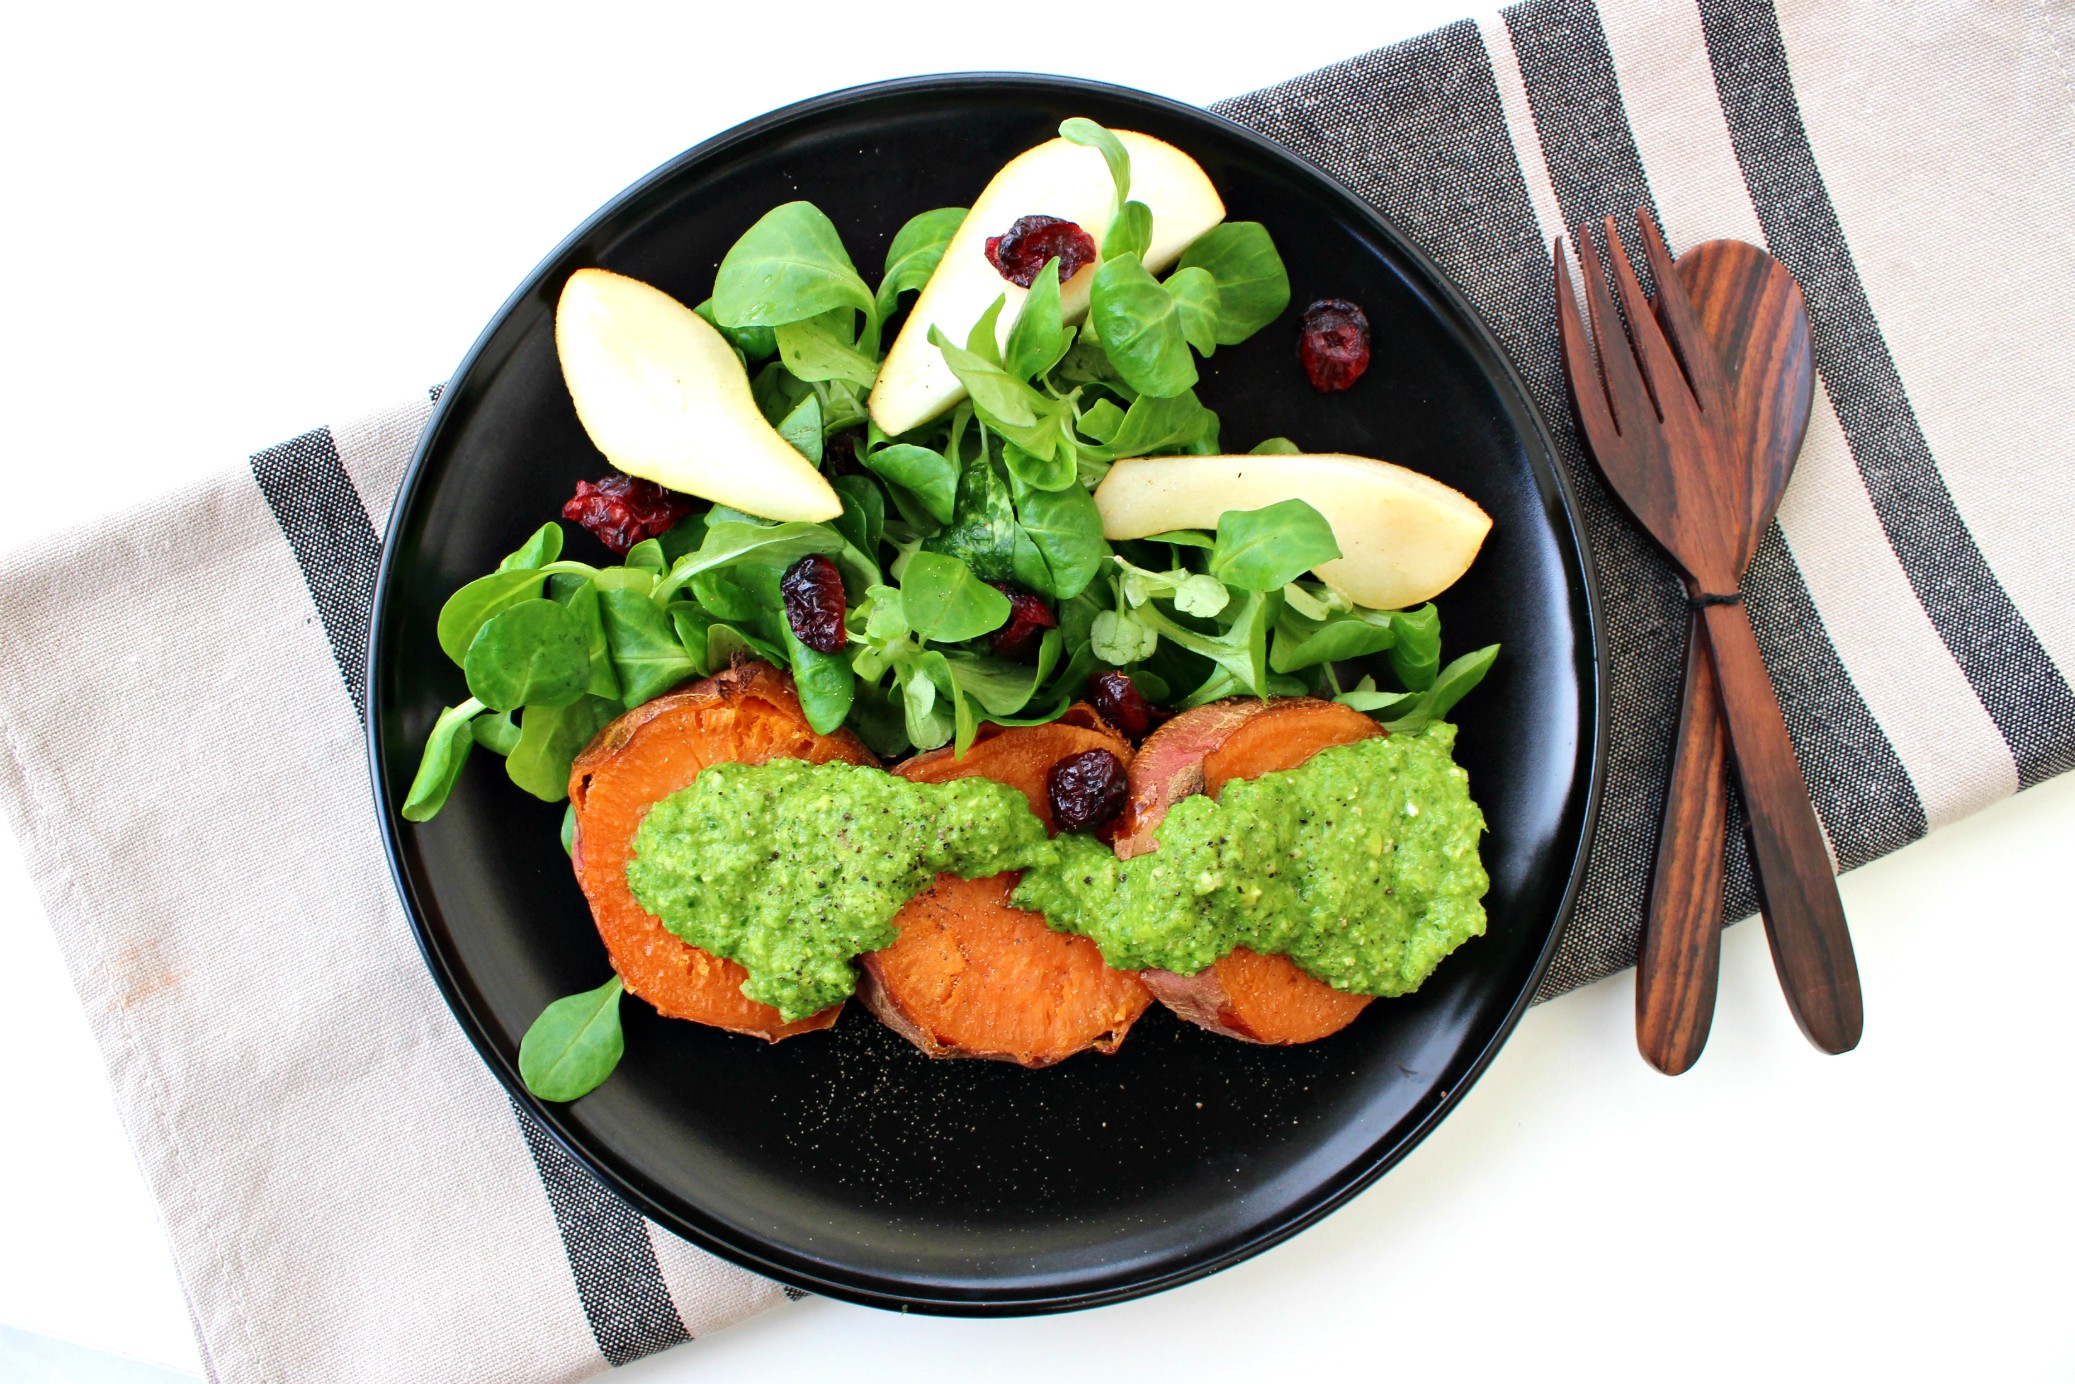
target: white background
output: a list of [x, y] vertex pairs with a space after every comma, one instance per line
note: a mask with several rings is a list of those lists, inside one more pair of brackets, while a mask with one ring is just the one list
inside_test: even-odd
[[[1213, 1279], [1139, 1303], [1066, 1317], [991, 1323], [909, 1318], [813, 1300], [629, 1369], [629, 1380], [768, 1381], [838, 1366], [850, 1380], [1056, 1380], [1183, 1372], [1276, 1379], [1342, 1367], [1411, 1378], [2064, 1379], [2073, 1374], [2069, 1090], [2063, 1017], [2075, 952], [2067, 859], [2075, 838], [2075, 777], [2070, 775], [1847, 878], [1868, 1002], [1865, 1044], [1846, 1058], [1821, 1058], [1793, 1030], [1755, 924], [1726, 938], [1721, 1004], [1707, 1056], [1683, 1079], [1661, 1078], [1634, 1055], [1631, 980], [1621, 976], [1534, 1011], [1457, 1115], [1377, 1188], [1297, 1240]], [[577, 221], [655, 164], [728, 125], [794, 99], [865, 80], [931, 71], [1017, 67], [1108, 79], [1200, 103], [1283, 78], [1453, 17], [1459, 4], [1140, 7], [1061, 3], [694, 5], [647, 7], [136, 7], [39, 6], [11, 15], [0, 61], [0, 117], [10, 212], [0, 223], [10, 274], [0, 314], [7, 545], [22, 544], [324, 422], [399, 400], [446, 375], [510, 289]], [[177, 1283], [56, 952], [11, 842], [0, 836], [0, 1070], [7, 1074], [0, 1152], [0, 1323], [199, 1370]]]

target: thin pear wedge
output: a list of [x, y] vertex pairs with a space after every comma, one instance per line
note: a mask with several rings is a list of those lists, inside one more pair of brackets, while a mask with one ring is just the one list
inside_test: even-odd
[[[1008, 297], [997, 324], [1004, 343], [1029, 291], [1006, 280], [985, 255], [985, 243], [1025, 215], [1046, 215], [1077, 223], [1099, 242], [1117, 211], [1114, 183], [1101, 152], [1056, 137], [1012, 159], [986, 186], [951, 239], [881, 367], [868, 404], [872, 419], [889, 437], [912, 430], [954, 405], [966, 394], [928, 335], [933, 325], [960, 346], [996, 297]], [[1167, 143], [1137, 132], [1116, 130], [1131, 160], [1131, 197], [1152, 211], [1153, 241], [1142, 262], [1155, 274], [1171, 266], [1194, 240], [1223, 221], [1226, 209], [1206, 173], [1192, 158]], [[1086, 312], [1095, 267], [1089, 266], [1061, 285], [1065, 322], [1076, 323]]]
[[1254, 509], [1296, 497], [1314, 506], [1330, 525], [1342, 555], [1313, 569], [1320, 580], [1357, 604], [1378, 609], [1402, 609], [1427, 601], [1454, 583], [1473, 562], [1493, 521], [1474, 501], [1436, 480], [1392, 463], [1346, 454], [1147, 457], [1117, 461], [1093, 494], [1108, 538], [1116, 542], [1181, 529], [1214, 530], [1225, 511]]
[[591, 440], [617, 469], [772, 521], [826, 521], [841, 514], [840, 498], [813, 465], [771, 427], [754, 402], [745, 369], [731, 346], [712, 325], [666, 293], [638, 280], [588, 267], [571, 274], [558, 301], [555, 329], [558, 357], [578, 417]]

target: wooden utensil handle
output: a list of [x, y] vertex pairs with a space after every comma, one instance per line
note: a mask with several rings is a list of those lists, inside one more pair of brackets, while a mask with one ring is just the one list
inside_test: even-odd
[[1777, 972], [1795, 1018], [1810, 1041], [1826, 1052], [1840, 1053], [1857, 1046], [1864, 1021], [1855, 959], [1831, 862], [1773, 689], [1744, 607], [1738, 603], [1704, 606], [1702, 613], [1720, 684], [1720, 702], [1750, 823], [1754, 868]]
[[1637, 1042], [1644, 1058], [1666, 1074], [1677, 1075], [1691, 1067], [1705, 1045], [1714, 1012], [1719, 970], [1727, 761], [1716, 678], [1703, 624], [1696, 614], [1689, 634], [1681, 708], [1663, 819], [1660, 828], [1638, 970], [1637, 997]]

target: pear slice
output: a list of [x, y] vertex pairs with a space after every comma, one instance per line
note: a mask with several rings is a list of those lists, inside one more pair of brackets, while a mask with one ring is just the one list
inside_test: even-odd
[[1357, 604], [1377, 609], [1401, 609], [1422, 603], [1448, 588], [1470, 567], [1491, 527], [1491, 519], [1474, 501], [1438, 481], [1392, 463], [1346, 454], [1147, 457], [1117, 461], [1094, 493], [1107, 539], [1133, 539], [1178, 529], [1214, 529], [1225, 511], [1254, 509], [1296, 497], [1316, 508], [1331, 527], [1342, 556], [1313, 569], [1322, 581]]
[[[1117, 212], [1114, 183], [1101, 153], [1056, 137], [1012, 159], [988, 183], [951, 239], [881, 367], [868, 404], [872, 418], [887, 435], [898, 435], [927, 422], [966, 395], [928, 335], [933, 325], [959, 346], [997, 296], [1008, 296], [997, 325], [1004, 344], [1028, 291], [1006, 280], [985, 255], [985, 240], [1003, 233], [1020, 217], [1040, 213], [1076, 223], [1099, 242]], [[1153, 239], [1143, 263], [1156, 274], [1174, 263], [1189, 244], [1224, 220], [1224, 205], [1201, 166], [1179, 149], [1139, 132], [1116, 130], [1131, 159], [1131, 197], [1152, 210]], [[1063, 319], [1071, 325], [1086, 312], [1094, 270], [1092, 264], [1062, 285]]]
[[826, 521], [841, 514], [841, 500], [815, 467], [768, 424], [754, 401], [745, 369], [731, 346], [712, 325], [672, 297], [646, 283], [601, 269], [585, 268], [570, 275], [556, 307], [555, 340], [564, 378], [583, 429], [612, 465], [633, 476], [772, 520]]

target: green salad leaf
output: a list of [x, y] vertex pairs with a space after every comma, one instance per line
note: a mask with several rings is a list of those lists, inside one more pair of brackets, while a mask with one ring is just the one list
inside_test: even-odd
[[1010, 375], [1026, 381], [1045, 374], [1063, 358], [1075, 334], [1063, 325], [1059, 259], [1050, 259], [1031, 286], [1008, 337], [1001, 364]]
[[1315, 508], [1300, 499], [1291, 499], [1251, 511], [1227, 511], [1219, 520], [1216, 540], [1209, 559], [1210, 574], [1229, 585], [1252, 592], [1274, 592], [1313, 567], [1342, 555], [1329, 524]]
[[876, 299], [857, 272], [832, 221], [810, 202], [796, 201], [778, 206], [758, 220], [732, 247], [719, 266], [711, 302], [716, 320], [730, 327], [776, 327], [844, 309], [860, 311], [876, 327], [878, 316]]
[[1390, 650], [1392, 669], [1409, 690], [1424, 691], [1435, 683], [1439, 666], [1441, 634], [1438, 610], [1430, 602], [1416, 611], [1392, 613], [1391, 620], [1395, 641]]
[[[868, 390], [877, 378], [878, 362], [851, 337], [853, 314], [845, 308], [818, 316], [777, 326], [773, 331], [783, 366], [803, 382], [843, 381]], [[817, 425], [821, 411], [818, 396], [811, 395], [801, 402], [815, 401]], [[818, 449], [811, 455], [818, 460]]]
[[1101, 242], [1100, 253], [1104, 259], [1129, 256], [1142, 259], [1150, 250], [1153, 232], [1153, 218], [1151, 210], [1145, 203], [1130, 199], [1124, 202]]
[[875, 298], [878, 319], [883, 321], [892, 316], [903, 293], [920, 290], [934, 271], [966, 213], [965, 208], [943, 208], [921, 213], [907, 221], [894, 236], [887, 252], [882, 279]]
[[559, 558], [563, 547], [563, 532], [559, 523], [550, 522], [544, 524], [523, 544], [500, 562], [496, 571], [531, 570], [543, 567]]
[[1163, 398], [1177, 395], [1197, 383], [1198, 374], [1182, 325], [1181, 309], [1171, 294], [1147, 271], [1136, 253], [1106, 260], [1096, 271], [1091, 288], [1090, 322], [1110, 360], [1127, 384], [1141, 393]]
[[1176, 277], [1198, 270], [1213, 282], [1217, 290], [1214, 341], [1220, 345], [1232, 345], [1244, 341], [1280, 316], [1290, 301], [1290, 286], [1285, 268], [1265, 227], [1257, 222], [1224, 222], [1201, 235], [1183, 251]]
[[570, 1102], [593, 1090], [609, 1076], [624, 1054], [624, 1038], [618, 1011], [623, 983], [617, 975], [597, 989], [559, 999], [547, 1006], [522, 1038], [518, 1059], [520, 1073], [530, 1092], [541, 1100]]
[[954, 515], [959, 485], [959, 468], [943, 453], [912, 443], [893, 443], [867, 451], [862, 463], [883, 478], [908, 490], [938, 523], [949, 523]]
[[715, 315], [711, 297], [697, 306], [694, 311], [715, 327], [737, 352], [745, 366], [768, 359], [778, 350], [775, 335], [770, 326], [736, 327], [721, 323]]
[[1221, 311], [1221, 296], [1219, 287], [1208, 271], [1200, 267], [1185, 267], [1171, 274], [1163, 286], [1174, 301], [1179, 314], [1181, 334], [1191, 348], [1206, 358], [1215, 351]]
[[530, 705], [521, 713], [518, 738], [505, 761], [508, 777], [521, 788], [546, 802], [565, 800], [571, 764], [576, 755], [622, 708], [603, 698], [586, 696], [564, 707]]
[[565, 706], [584, 694], [590, 679], [589, 647], [583, 629], [554, 601], [536, 597], [513, 604], [485, 622], [471, 642], [462, 665], [472, 696], [493, 711], [509, 711], [531, 704]]
[[430, 820], [442, 807], [458, 779], [475, 742], [469, 724], [484, 708], [472, 697], [457, 706], [444, 709], [430, 731], [420, 764], [399, 812], [407, 821], [422, 822]]
[[1120, 208], [1128, 202], [1131, 186], [1130, 154], [1115, 134], [1098, 123], [1083, 117], [1071, 117], [1059, 126], [1059, 134], [1070, 142], [1098, 150], [1106, 162], [1115, 186], [1115, 199]]
[[910, 558], [901, 576], [902, 608], [910, 628], [934, 643], [959, 643], [998, 628], [1009, 618], [1009, 600], [999, 591], [979, 579], [968, 564], [953, 556], [920, 550]]
[[601, 612], [612, 664], [625, 707], [631, 708], [650, 700], [699, 671], [699, 662], [686, 647], [671, 616], [648, 595], [622, 590], [601, 594]]

